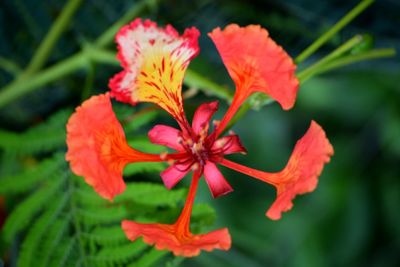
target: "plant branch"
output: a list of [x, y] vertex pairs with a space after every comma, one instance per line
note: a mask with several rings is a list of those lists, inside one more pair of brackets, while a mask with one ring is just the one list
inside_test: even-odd
[[341, 67], [358, 62], [367, 60], [376, 59], [395, 56], [396, 52], [395, 49], [389, 48], [385, 48], [383, 49], [376, 49], [372, 50], [362, 53], [354, 55], [345, 56], [332, 61], [309, 73], [301, 78], [299, 83], [303, 83], [313, 76]]
[[323, 58], [307, 68], [298, 73], [297, 76], [299, 80], [303, 80], [305, 76], [306, 77], [311, 73], [315, 72], [319, 68], [329, 62], [336, 58], [337, 58], [347, 52], [354, 47], [359, 44], [363, 41], [363, 39], [361, 35], [356, 35], [345, 43]]
[[10, 60], [0, 56], [0, 68], [1, 68], [11, 74], [15, 76], [19, 75], [22, 71], [22, 69], [14, 62]]
[[144, 0], [136, 4], [130, 9], [116, 22], [107, 30], [95, 41], [95, 45], [98, 47], [104, 47], [111, 43], [114, 39], [115, 34], [117, 33], [120, 28], [146, 9], [150, 6], [155, 6], [158, 0]]
[[59, 15], [49, 31], [39, 46], [22, 76], [28, 76], [34, 73], [40, 69], [44, 65], [56, 43], [62, 34], [68, 26], [72, 17], [77, 10], [82, 1], [80, 0], [69, 0], [63, 9], [61, 14]]
[[348, 24], [363, 11], [372, 4], [374, 0], [363, 0], [340, 20], [334, 25], [325, 33], [321, 36], [308, 47], [298, 56], [297, 56], [295, 60], [296, 64], [298, 64], [302, 62], [310, 56], [338, 32], [344, 27]]
[[[93, 51], [88, 51], [92, 49], [84, 49], [46, 69], [41, 71], [34, 76], [30, 76], [29, 80], [25, 79], [28, 75], [15, 80], [0, 89], [0, 108], [30, 92], [34, 91], [51, 82], [67, 75], [90, 64], [90, 59], [99, 61], [103, 60], [109, 63], [116, 62], [115, 56], [114, 54], [112, 60], [109, 52], [105, 53], [98, 49], [93, 49], [97, 46], [92, 46]], [[134, 8], [130, 9], [122, 18], [107, 30], [96, 41], [96, 45], [100, 46], [104, 46], [111, 42], [115, 33], [121, 25], [143, 12], [147, 6], [155, 3], [155, 0], [143, 0], [136, 4]], [[52, 39], [45, 46], [51, 48], [56, 39], [57, 35], [61, 33], [60, 31], [61, 26], [57, 27], [58, 29], [55, 33], [49, 34], [55, 27], [54, 25], [48, 34], [53, 37], [45, 37]], [[47, 52], [41, 52], [40, 60], [41, 61], [47, 57]], [[64, 17], [62, 25], [64, 24], [66, 19]], [[69, 4], [73, 1], [78, 1], [76, 0], [70, 0]], [[45, 45], [42, 44], [41, 47]]]

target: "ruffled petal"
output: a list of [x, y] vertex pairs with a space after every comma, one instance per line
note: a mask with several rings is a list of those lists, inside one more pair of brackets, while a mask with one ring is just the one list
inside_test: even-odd
[[231, 243], [231, 239], [227, 228], [217, 230], [204, 234], [199, 234], [197, 235], [190, 233], [184, 236], [180, 235], [178, 227], [174, 224], [173, 225], [163, 224], [145, 224], [124, 220], [122, 223], [122, 227], [129, 240], [133, 241], [140, 237], [143, 237], [143, 241], [149, 245], [153, 245], [160, 250], [166, 249], [174, 253], [175, 256], [193, 257], [199, 255], [201, 250], [210, 251], [216, 249], [225, 250], [229, 250]]
[[217, 111], [218, 107], [218, 101], [214, 101], [209, 103], [205, 103], [199, 106], [195, 112], [192, 122], [192, 128], [195, 133], [196, 134], [200, 134], [200, 133], [203, 129], [207, 129], [208, 131], [209, 122], [214, 113]]
[[168, 25], [164, 28], [159, 28], [156, 23], [149, 20], [136, 19], [136, 20], [120, 29], [116, 37], [116, 41], [118, 45], [118, 58], [125, 69], [110, 80], [111, 95], [118, 100], [132, 104], [139, 102], [151, 102], [158, 105], [180, 121], [183, 117], [183, 108], [181, 90], [184, 73], [191, 59], [195, 57], [199, 51], [198, 43], [199, 31], [194, 27], [185, 30], [184, 34], [181, 37], [172, 26]]
[[247, 153], [247, 152], [246, 148], [242, 145], [238, 135], [230, 135], [228, 136], [224, 136], [220, 138], [214, 142], [211, 149], [212, 153], [226, 155], [236, 153]]
[[155, 144], [163, 145], [176, 150], [179, 151], [185, 150], [184, 149], [181, 143], [182, 141], [182, 136], [181, 131], [175, 128], [169, 126], [163, 125], [157, 125], [151, 129], [148, 134], [148, 136], [151, 142]]
[[67, 124], [67, 136], [66, 140], [68, 148], [66, 156], [66, 160], [70, 162], [71, 169], [76, 174], [84, 177], [86, 182], [93, 187], [98, 194], [103, 197], [110, 200], [116, 195], [122, 193], [125, 188], [125, 184], [122, 178], [122, 172], [125, 165], [130, 162], [161, 161], [160, 156], [140, 152], [129, 147], [125, 139], [125, 135], [122, 128], [114, 114], [112, 108], [109, 93], [103, 95], [93, 96], [82, 104], [70, 118]]
[[262, 92], [270, 96], [277, 101], [281, 105], [283, 109], [289, 109], [293, 106], [295, 101], [299, 83], [295, 75], [295, 71], [296, 67], [289, 55], [269, 37], [268, 31], [257, 25], [250, 25], [246, 27], [240, 27], [235, 24], [230, 24], [223, 31], [219, 28], [214, 29], [209, 35], [216, 46], [229, 73], [236, 85], [236, 90], [233, 101], [225, 117], [221, 122], [218, 133], [222, 132], [227, 123], [233, 116], [242, 103], [254, 92]]
[[194, 171], [194, 172], [192, 181], [184, 207], [178, 219], [174, 224], [140, 223], [124, 220], [122, 223], [122, 227], [128, 239], [133, 241], [141, 236], [143, 237], [143, 241], [151, 245], [154, 244], [157, 249], [166, 249], [171, 251], [177, 256], [193, 257], [198, 255], [201, 250], [210, 251], [214, 249], [228, 250], [231, 245], [231, 239], [228, 230], [225, 228], [217, 230], [204, 234], [193, 234], [190, 230], [190, 219], [198, 185], [201, 174], [200, 170]]
[[220, 172], [215, 164], [209, 161], [207, 161], [204, 167], [204, 176], [208, 186], [214, 198], [227, 194], [233, 191], [233, 189], [230, 185], [225, 179], [221, 172]]
[[271, 184], [277, 188], [277, 197], [276, 199], [266, 214], [269, 218], [276, 220], [281, 218], [281, 213], [290, 210], [293, 205], [292, 201], [296, 195], [311, 192], [317, 187], [318, 177], [321, 173], [325, 164], [329, 162], [330, 158], [333, 154], [333, 148], [326, 136], [324, 131], [316, 122], [312, 121], [311, 125], [305, 135], [297, 142], [290, 158], [285, 168], [281, 171], [277, 173], [270, 173], [257, 170], [241, 165], [225, 159], [221, 160], [220, 164]]
[[325, 163], [329, 163], [330, 157], [334, 154], [333, 148], [326, 136], [324, 131], [316, 122], [312, 121], [310, 128], [307, 132], [297, 143], [287, 165], [278, 175], [280, 179], [279, 183], [277, 183], [277, 198], [269, 209], [266, 214], [269, 218], [277, 220], [281, 218], [281, 213], [290, 210], [293, 205], [292, 201], [296, 195], [314, 191], [318, 182], [318, 177], [321, 173]]
[[191, 172], [191, 165], [194, 163], [190, 161], [189, 162], [179, 163], [179, 161], [178, 161], [163, 171], [160, 175], [163, 181], [165, 186], [169, 189], [173, 188], [180, 180], [184, 178], [185, 175], [189, 173], [190, 170]]

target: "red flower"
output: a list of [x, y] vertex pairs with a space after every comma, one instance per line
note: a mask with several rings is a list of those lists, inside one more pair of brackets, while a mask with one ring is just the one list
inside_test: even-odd
[[[184, 112], [181, 90], [185, 71], [190, 61], [199, 51], [197, 40], [199, 33], [195, 28], [187, 29], [181, 37], [170, 25], [160, 29], [154, 22], [137, 20], [121, 29], [116, 38], [118, 45], [118, 57], [124, 70], [110, 80], [111, 93], [93, 97], [82, 104], [70, 118], [67, 127], [67, 138], [68, 152], [66, 157], [75, 173], [82, 176], [102, 196], [111, 200], [116, 195], [122, 193], [125, 187], [122, 177], [123, 167], [129, 163], [148, 161], [165, 161], [173, 164], [160, 174], [166, 188], [172, 188], [189, 172], [193, 171], [193, 177], [186, 203], [180, 216], [174, 224], [146, 224], [124, 220], [122, 226], [128, 238], [134, 240], [141, 236], [147, 244], [153, 244], [159, 249], [168, 249], [176, 255], [193, 256], [200, 254], [200, 250], [229, 249], [231, 242], [230, 236], [226, 228], [203, 234], [194, 234], [190, 232], [190, 217], [199, 179], [203, 175], [214, 198], [234, 191], [217, 167], [219, 164], [243, 173], [273, 185], [277, 188], [277, 198], [267, 212], [267, 216], [273, 219], [279, 219], [282, 212], [291, 209], [295, 195], [313, 191], [325, 163], [329, 161], [333, 150], [322, 129], [316, 122], [312, 122], [308, 131], [297, 143], [286, 167], [278, 173], [269, 173], [253, 169], [225, 159], [225, 155], [246, 152], [236, 134], [219, 137], [242, 103], [255, 91], [264, 92], [280, 103], [284, 109], [290, 109], [294, 104], [298, 86], [298, 82], [294, 74], [296, 67], [287, 53], [270, 38], [267, 31], [258, 26], [251, 25], [243, 28], [236, 25], [229, 25], [223, 31], [216, 29], [210, 34], [236, 86], [236, 91], [231, 105], [220, 123], [214, 123], [214, 130], [210, 129], [210, 120], [218, 108], [218, 102], [204, 103], [198, 107], [190, 125]], [[168, 154], [156, 155], [137, 151], [127, 145], [123, 131], [112, 110], [110, 95], [118, 100], [134, 105], [139, 102], [151, 102], [158, 105], [174, 117], [179, 125], [180, 129], [164, 125], [156, 125], [148, 134], [151, 142], [171, 148], [177, 152]]]

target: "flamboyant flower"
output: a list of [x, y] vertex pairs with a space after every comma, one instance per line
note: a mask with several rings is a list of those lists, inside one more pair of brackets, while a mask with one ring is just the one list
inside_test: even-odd
[[[213, 197], [224, 195], [233, 190], [217, 167], [218, 164], [238, 171], [275, 186], [277, 190], [277, 198], [265, 214], [272, 219], [279, 219], [282, 212], [289, 210], [296, 195], [313, 191], [317, 184], [317, 179], [326, 163], [330, 160], [333, 150], [322, 128], [314, 120], [305, 135], [298, 141], [286, 166], [281, 172], [270, 173], [253, 169], [228, 160], [225, 156], [234, 153], [242, 153], [246, 152], [237, 135], [231, 133], [225, 136], [221, 136], [229, 122], [243, 102], [254, 92], [262, 92], [267, 94], [281, 105], [283, 109], [290, 109], [294, 104], [298, 87], [298, 81], [294, 74], [296, 66], [286, 52], [269, 37], [267, 31], [259, 26], [252, 25], [245, 27], [230, 25], [223, 30], [217, 28], [209, 35], [215, 44], [230, 75], [235, 83], [236, 89], [232, 103], [221, 121], [210, 124], [211, 118], [218, 108], [218, 101], [201, 104], [196, 111], [190, 125], [184, 112], [181, 89], [185, 71], [189, 63], [199, 52], [198, 42], [199, 32], [194, 28], [187, 29], [181, 37], [171, 25], [161, 29], [153, 22], [138, 19], [121, 29], [117, 35], [118, 57], [124, 70], [110, 80], [111, 92], [90, 98], [81, 105], [71, 117], [67, 125], [67, 139], [68, 151], [66, 157], [75, 173], [84, 177], [86, 182], [95, 188], [97, 193], [103, 197], [111, 200], [114, 196], [123, 192], [125, 185], [122, 176], [123, 167], [129, 163], [152, 161], [164, 161], [172, 164], [160, 174], [167, 189], [174, 187], [186, 174], [193, 172], [192, 181], [185, 205], [180, 216], [174, 224], [142, 223], [124, 220], [121, 225], [130, 241], [142, 237], [144, 242], [155, 245], [159, 249], [168, 249], [176, 255], [193, 256], [200, 254], [200, 250], [230, 249], [231, 239], [228, 230], [224, 228], [204, 234], [193, 234], [190, 230], [190, 218], [199, 180], [203, 175]], [[179, 125], [179, 129], [164, 125], [157, 125], [149, 131], [148, 135], [151, 142], [173, 149], [174, 153], [149, 154], [132, 148], [127, 144], [122, 127], [113, 113], [110, 97], [134, 105], [140, 102], [153, 102], [173, 116]]]

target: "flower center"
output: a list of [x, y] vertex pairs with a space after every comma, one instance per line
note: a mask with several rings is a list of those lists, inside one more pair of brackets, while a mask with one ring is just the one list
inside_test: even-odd
[[196, 162], [203, 166], [208, 158], [208, 152], [204, 145], [204, 140], [200, 139], [195, 142], [194, 142], [192, 138], [189, 138], [185, 140], [184, 139], [183, 144], [187, 152], [192, 159]]
[[201, 166], [204, 166], [206, 162], [209, 158], [209, 152], [207, 148], [208, 147], [210, 147], [205, 144], [207, 143], [208, 125], [204, 127], [203, 128], [197, 136], [193, 138], [192, 136], [183, 139], [183, 144], [190, 157]]

